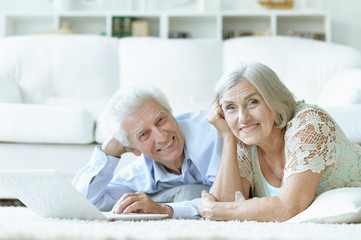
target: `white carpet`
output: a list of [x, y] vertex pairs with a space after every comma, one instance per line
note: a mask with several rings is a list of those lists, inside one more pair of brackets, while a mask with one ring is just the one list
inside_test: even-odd
[[134, 240], [139, 239], [170, 239], [174, 240], [183, 239], [210, 239], [215, 240], [222, 239], [338, 239], [356, 239], [361, 237], [361, 224], [320, 224], [310, 223], [296, 224], [274, 223], [240, 222], [235, 221], [227, 222], [220, 222], [201, 220], [164, 220], [152, 221], [128, 222], [122, 221], [110, 222], [55, 219], [49, 219], [38, 217], [28, 209], [23, 207], [0, 207], [0, 239], [66, 239], [64, 240], [92, 239], [103, 240], [120, 239]]

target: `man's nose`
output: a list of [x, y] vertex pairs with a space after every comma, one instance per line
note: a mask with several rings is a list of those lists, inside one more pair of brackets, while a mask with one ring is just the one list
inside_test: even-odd
[[155, 136], [157, 141], [160, 142], [167, 141], [167, 137], [168, 135], [166, 131], [164, 129], [160, 128], [155, 128], [154, 131]]

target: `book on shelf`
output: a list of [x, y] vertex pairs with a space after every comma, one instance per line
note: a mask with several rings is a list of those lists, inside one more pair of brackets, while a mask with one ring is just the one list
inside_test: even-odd
[[318, 32], [302, 31], [290, 31], [289, 30], [288, 35], [296, 37], [311, 39], [325, 41], [325, 34], [323, 33]]
[[191, 35], [189, 33], [181, 31], [173, 31], [169, 32], [169, 33], [168, 37], [172, 39], [180, 39], [191, 38]]
[[258, 32], [250, 31], [224, 31], [223, 34], [223, 40], [224, 40], [228, 39], [233, 38], [248, 36], [265, 36], [270, 35], [270, 31], [268, 30], [266, 31], [256, 31]]
[[122, 17], [114, 16], [112, 19], [112, 36], [115, 37], [127, 37], [131, 36], [131, 26], [133, 19], [132, 17]]

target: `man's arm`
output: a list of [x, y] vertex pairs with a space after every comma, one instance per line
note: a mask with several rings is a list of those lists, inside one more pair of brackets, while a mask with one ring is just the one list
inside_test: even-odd
[[120, 159], [120, 155], [130, 150], [129, 149], [120, 144], [115, 138], [111, 138], [104, 142], [102, 146], [97, 146], [88, 164], [77, 172], [73, 181], [73, 185], [98, 208], [104, 211], [110, 210], [120, 197], [125, 193], [134, 192], [129, 182], [124, 179], [120, 176], [113, 180], [114, 171], [116, 168]]
[[108, 187], [111, 182], [113, 177], [114, 171], [119, 161], [119, 158], [108, 156], [100, 150], [100, 146], [97, 146], [93, 153], [92, 157], [88, 164], [77, 172], [73, 180], [73, 184], [75, 188], [91, 202], [102, 211], [106, 211], [110, 210], [117, 200], [125, 193], [131, 190], [125, 186], [123, 187], [120, 182], [116, 183], [112, 183], [112, 185], [116, 186], [119, 191], [119, 196], [111, 191]]

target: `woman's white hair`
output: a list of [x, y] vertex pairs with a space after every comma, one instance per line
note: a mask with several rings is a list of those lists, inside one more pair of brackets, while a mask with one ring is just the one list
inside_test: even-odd
[[113, 137], [117, 139], [120, 143], [127, 147], [134, 147], [129, 140], [126, 130], [122, 126], [122, 122], [125, 116], [132, 113], [137, 111], [147, 100], [152, 99], [156, 100], [162, 106], [172, 115], [172, 110], [166, 97], [164, 93], [154, 86], [146, 84], [138, 84], [140, 85], [132, 86], [126, 88], [118, 90], [110, 99], [107, 104], [105, 108], [105, 118], [110, 130]]
[[284, 128], [289, 121], [293, 118], [295, 111], [295, 103], [296, 105], [295, 97], [281, 81], [273, 70], [263, 64], [256, 62], [249, 63], [240, 63], [234, 68], [223, 76], [218, 83], [216, 87], [216, 98], [220, 105], [222, 102], [222, 96], [232, 87], [244, 80], [248, 80], [259, 92], [267, 105], [276, 116], [275, 121], [275, 126], [281, 129]]

